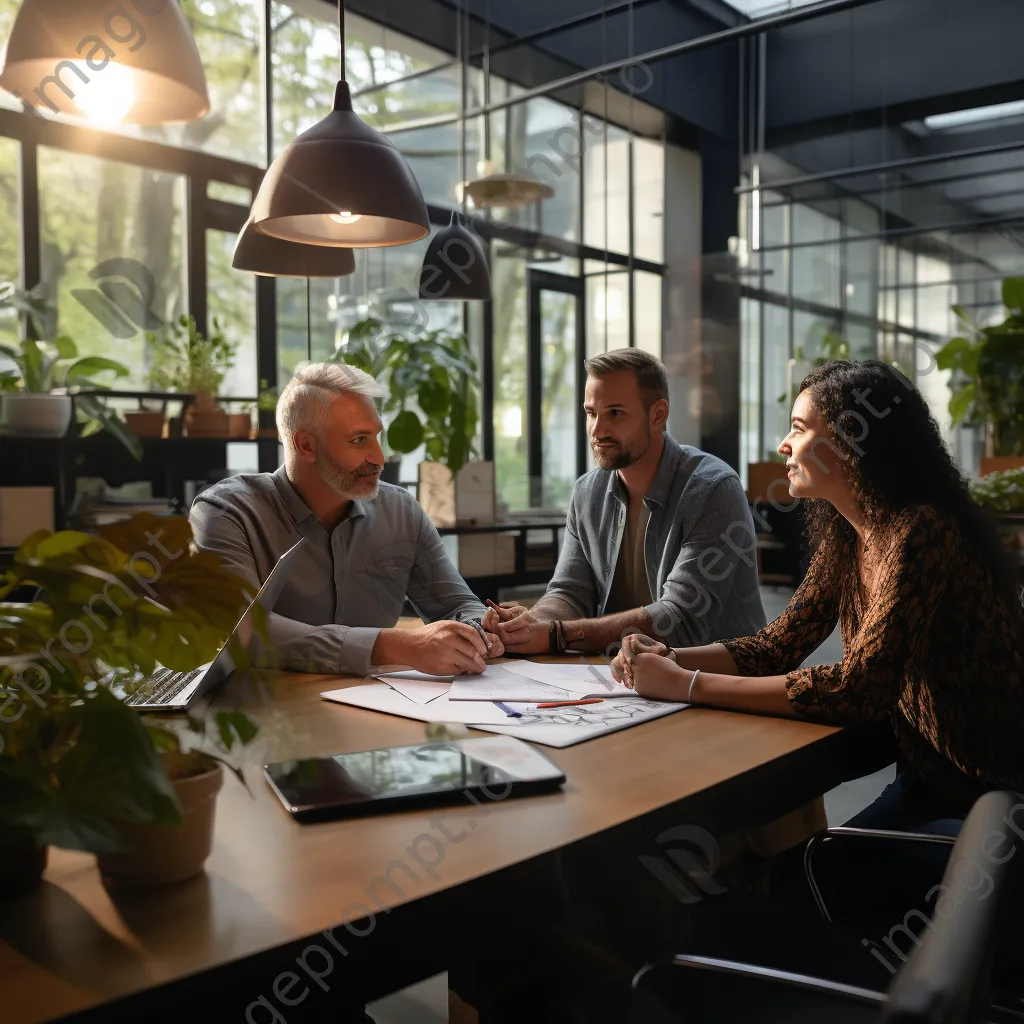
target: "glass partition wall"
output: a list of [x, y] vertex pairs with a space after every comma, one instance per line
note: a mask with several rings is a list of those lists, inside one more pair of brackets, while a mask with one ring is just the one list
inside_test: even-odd
[[[149, 362], [144, 332], [189, 311], [207, 332], [215, 320], [239, 352], [223, 394], [254, 398], [261, 382], [281, 387], [302, 361], [331, 357], [352, 325], [377, 316], [394, 332], [444, 329], [468, 333], [482, 366], [479, 457], [495, 459], [499, 500], [511, 509], [565, 505], [572, 480], [585, 467], [578, 377], [584, 355], [630, 343], [661, 352], [663, 148], [661, 139], [645, 138], [588, 114], [588, 132], [581, 138], [581, 111], [543, 96], [462, 122], [461, 112], [516, 95], [518, 84], [492, 74], [487, 82], [479, 59], [465, 70], [465, 103], [453, 31], [450, 53], [353, 14], [347, 17], [348, 74], [356, 111], [402, 150], [421, 186], [437, 231], [461, 205], [459, 183], [493, 169], [538, 177], [555, 191], [551, 197], [523, 208], [477, 211], [489, 233], [493, 299], [483, 307], [452, 301], [421, 302], [417, 297], [419, 270], [429, 241], [386, 249], [356, 250], [356, 274], [337, 280], [258, 279], [231, 269], [232, 246], [270, 159], [330, 109], [338, 73], [337, 8], [320, 0], [183, 0], [209, 80], [213, 111], [206, 119], [184, 126], [102, 128], [84, 121], [24, 112], [13, 97], [0, 92], [0, 214], [9, 226], [0, 245], [0, 278], [43, 290], [56, 304], [52, 330], [72, 335], [85, 354], [115, 353], [132, 371], [127, 386], [144, 388]], [[576, 164], [558, 154], [568, 128], [585, 156]], [[15, 339], [20, 328], [14, 314], [0, 310], [0, 333]], [[16, 0], [0, 0], [0, 29], [8, 30], [18, 6]], [[403, 478], [415, 478], [416, 454], [403, 465]]]

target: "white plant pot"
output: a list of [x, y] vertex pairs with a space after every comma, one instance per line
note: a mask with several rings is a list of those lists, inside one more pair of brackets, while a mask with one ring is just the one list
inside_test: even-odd
[[67, 395], [43, 394], [17, 392], [3, 394], [0, 398], [0, 428], [8, 435], [27, 437], [63, 437], [69, 429], [73, 414], [73, 399]]

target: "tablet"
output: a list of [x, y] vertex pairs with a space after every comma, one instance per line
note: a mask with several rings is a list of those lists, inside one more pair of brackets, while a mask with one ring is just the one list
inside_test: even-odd
[[555, 764], [528, 744], [512, 737], [500, 736], [485, 738], [368, 750], [320, 758], [282, 762], [264, 766], [265, 777], [287, 811], [299, 822], [383, 812], [421, 806], [465, 803], [490, 803], [512, 797], [549, 792], [565, 783], [565, 776]]

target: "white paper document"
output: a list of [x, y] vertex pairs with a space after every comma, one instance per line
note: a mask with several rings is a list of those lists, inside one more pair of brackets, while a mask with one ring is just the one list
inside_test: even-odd
[[441, 696], [424, 704], [409, 699], [385, 683], [371, 683], [321, 693], [321, 697], [331, 701], [428, 722], [451, 722], [469, 725], [482, 724], [497, 724], [512, 720], [492, 703], [466, 702], [452, 702], [445, 696]]
[[602, 697], [636, 697], [634, 691], [614, 681], [607, 666], [590, 666], [571, 663], [564, 665], [541, 664], [516, 661], [488, 667], [488, 671], [480, 675], [468, 675], [456, 677], [449, 692], [449, 698], [454, 701], [463, 700], [518, 702], [545, 702]]
[[473, 726], [482, 730], [516, 737], [522, 740], [555, 747], [565, 747], [671, 714], [689, 706], [684, 704], [645, 700], [636, 696], [567, 708], [527, 710], [518, 718], [510, 718], [492, 703], [477, 701], [453, 701], [446, 694], [423, 705], [411, 700], [384, 683], [373, 683], [324, 692], [320, 696], [330, 701], [427, 722], [450, 722]]

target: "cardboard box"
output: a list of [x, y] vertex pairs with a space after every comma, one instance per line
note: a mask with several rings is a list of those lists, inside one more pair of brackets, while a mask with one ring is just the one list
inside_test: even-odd
[[34, 532], [41, 529], [54, 530], [54, 489], [50, 487], [0, 487], [0, 547], [17, 547]]
[[495, 523], [494, 462], [470, 462], [465, 465], [454, 480], [446, 465], [425, 460], [419, 464], [418, 500], [435, 527], [444, 528], [460, 525], [487, 526]]
[[510, 574], [515, 573], [515, 546], [516, 536], [512, 534], [470, 534], [458, 537], [458, 565], [460, 574], [465, 578]]

